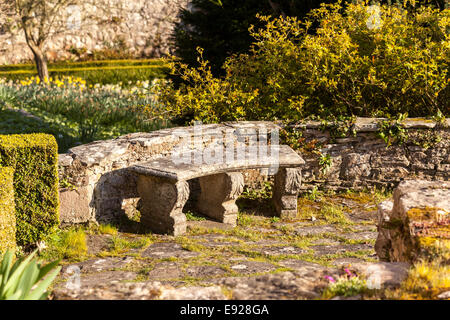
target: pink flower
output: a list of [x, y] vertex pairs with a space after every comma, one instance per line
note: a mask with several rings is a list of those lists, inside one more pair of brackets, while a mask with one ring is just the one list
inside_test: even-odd
[[344, 270], [346, 274], [350, 277], [353, 277], [354, 276], [351, 271], [347, 268], [344, 269]]
[[329, 281], [334, 283], [335, 281], [335, 279], [333, 277], [329, 276], [327, 276], [323, 277]]

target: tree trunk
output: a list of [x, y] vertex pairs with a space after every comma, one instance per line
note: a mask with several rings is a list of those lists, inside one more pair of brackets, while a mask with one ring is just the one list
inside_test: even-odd
[[35, 62], [37, 68], [38, 74], [39, 77], [42, 82], [49, 79], [49, 74], [48, 69], [47, 60], [44, 54], [41, 49], [42, 48], [36, 47], [34, 47], [30, 46], [31, 49], [33, 53]]

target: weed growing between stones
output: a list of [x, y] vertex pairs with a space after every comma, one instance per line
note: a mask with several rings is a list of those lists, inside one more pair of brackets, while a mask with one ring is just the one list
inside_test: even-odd
[[196, 213], [191, 211], [186, 211], [188, 212], [185, 212], [187, 222], [188, 221], [205, 221], [206, 219], [206, 218]]
[[100, 224], [98, 228], [98, 232], [101, 234], [117, 235], [118, 231], [117, 227], [114, 226], [110, 224]]
[[338, 296], [342, 296], [346, 297], [355, 296], [362, 293], [366, 292], [367, 290], [366, 282], [357, 276], [348, 277], [343, 275], [336, 280], [331, 277], [327, 277], [330, 283], [323, 293], [322, 297], [325, 299], [329, 299]]
[[351, 223], [345, 215], [343, 211], [342, 207], [334, 205], [325, 205], [321, 208], [320, 212], [320, 216], [324, 218], [326, 222], [333, 224], [339, 223], [340, 224], [351, 224]]
[[84, 228], [71, 228], [64, 230], [60, 230], [48, 236], [44, 241], [45, 245], [47, 248], [41, 252], [41, 256], [46, 260], [62, 259], [66, 259], [69, 261], [79, 261], [87, 256], [87, 251], [86, 234]]
[[150, 245], [151, 241], [151, 240], [146, 237], [140, 237], [136, 239], [132, 239], [130, 240], [124, 238], [118, 235], [116, 235], [111, 238], [111, 248], [109, 252], [112, 254], [120, 254], [125, 252], [131, 249], [140, 249]]

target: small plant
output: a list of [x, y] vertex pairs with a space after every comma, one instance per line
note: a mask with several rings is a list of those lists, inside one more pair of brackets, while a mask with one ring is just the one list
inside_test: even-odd
[[320, 209], [320, 214], [327, 222], [331, 223], [350, 224], [350, 222], [343, 211], [342, 207], [334, 205], [325, 205]]
[[237, 219], [237, 224], [242, 227], [247, 227], [252, 225], [253, 221], [252, 216], [246, 214], [240, 213], [239, 212]]
[[276, 223], [280, 221], [280, 218], [278, 217], [272, 217], [270, 220], [271, 223]]
[[152, 241], [150, 239], [146, 237], [130, 240], [121, 237], [117, 235], [116, 235], [111, 238], [111, 243], [112, 245], [110, 251], [113, 253], [119, 254], [126, 251], [130, 249], [137, 249], [142, 248], [149, 245]]
[[442, 113], [440, 109], [438, 109], [436, 113], [437, 114], [433, 116], [432, 119], [439, 124], [444, 124], [446, 119], [445, 115]]
[[244, 198], [253, 200], [260, 199], [270, 199], [272, 196], [272, 185], [271, 183], [266, 181], [261, 189], [257, 190], [252, 189], [246, 186], [241, 196]]
[[303, 138], [303, 133], [302, 131], [292, 127], [286, 126], [286, 127], [280, 130], [280, 138], [282, 143], [288, 145], [295, 150], [301, 150], [305, 143], [305, 138]]
[[366, 281], [362, 279], [352, 272], [347, 268], [344, 269], [345, 275], [340, 276], [336, 279], [330, 276], [325, 276], [325, 279], [329, 281], [329, 284], [322, 294], [323, 298], [330, 299], [336, 296], [343, 296], [348, 297], [357, 295], [364, 292], [368, 290], [366, 283]]
[[406, 142], [408, 138], [407, 131], [404, 126], [403, 122], [407, 118], [408, 114], [404, 113], [399, 115], [395, 118], [389, 118], [385, 120], [380, 121], [379, 124], [378, 137], [384, 140], [388, 147], [394, 144], [401, 145]]
[[53, 234], [49, 235], [45, 241], [47, 248], [41, 254], [44, 258], [49, 259], [60, 259], [79, 260], [83, 258], [87, 253], [87, 249], [86, 236], [85, 231], [81, 229], [71, 229], [65, 230], [59, 230]]
[[321, 169], [322, 174], [324, 174], [331, 168], [332, 164], [332, 159], [330, 154], [323, 154], [321, 153], [319, 157], [319, 165]]
[[190, 211], [188, 211], [185, 213], [187, 221], [204, 221], [207, 219], [204, 217], [199, 215], [194, 212]]
[[311, 190], [308, 190], [308, 193], [306, 194], [306, 198], [313, 201], [317, 200], [321, 195], [322, 193], [323, 192], [319, 191], [317, 186], [313, 186]]
[[109, 224], [103, 225], [105, 224], [101, 224], [100, 226], [99, 224], [98, 231], [101, 234], [117, 235], [118, 232], [117, 227], [115, 227]]
[[43, 266], [33, 259], [37, 251], [35, 251], [27, 257], [23, 257], [19, 259], [13, 264], [13, 252], [7, 251], [2, 258], [0, 265], [0, 300], [42, 300], [47, 298], [48, 294], [47, 290], [62, 268], [57, 266], [59, 261], [52, 262]]
[[322, 120], [320, 128], [322, 132], [328, 131], [330, 135], [332, 142], [339, 138], [345, 138], [351, 135], [351, 136], [355, 137], [357, 133], [355, 128], [356, 116], [345, 117], [347, 116], [338, 116], [337, 118], [332, 120], [333, 121]]

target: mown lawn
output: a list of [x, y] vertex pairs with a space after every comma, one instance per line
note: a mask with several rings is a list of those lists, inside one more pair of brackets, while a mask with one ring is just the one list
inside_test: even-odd
[[5, 110], [0, 110], [0, 134], [15, 134], [38, 133], [45, 133], [54, 135], [58, 143], [60, 153], [67, 151], [67, 149], [74, 146], [79, 142], [76, 136], [75, 130], [58, 122], [57, 118], [53, 120], [39, 118], [28, 113], [21, 112], [17, 110], [11, 110], [7, 109]]

